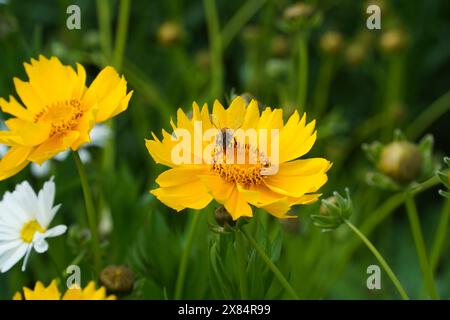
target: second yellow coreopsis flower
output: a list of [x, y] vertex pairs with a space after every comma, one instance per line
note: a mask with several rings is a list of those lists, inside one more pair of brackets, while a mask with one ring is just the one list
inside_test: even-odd
[[22, 103], [19, 102], [11, 95], [8, 102], [0, 97], [0, 106], [2, 111], [14, 116], [5, 122], [9, 130], [0, 132], [0, 143], [9, 146], [9, 150], [0, 162], [0, 181], [12, 176], [24, 169], [30, 161], [40, 164], [67, 149], [77, 150], [81, 145], [90, 141], [89, 134], [95, 123], [104, 121], [111, 118], [127, 109], [133, 91], [127, 93], [127, 83], [124, 77], [120, 77], [112, 67], [105, 67], [87, 89], [86, 84], [86, 73], [84, 67], [78, 63], [76, 72], [71, 66], [63, 65], [56, 56], [49, 59], [41, 55], [38, 60], [32, 59], [30, 63], [24, 63], [25, 70], [29, 78], [28, 83], [14, 77], [14, 82], [17, 93]]

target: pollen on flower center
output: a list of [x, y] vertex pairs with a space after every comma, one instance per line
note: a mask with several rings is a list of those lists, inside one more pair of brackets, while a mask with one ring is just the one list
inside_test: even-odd
[[31, 243], [36, 232], [44, 233], [45, 229], [35, 220], [29, 220], [22, 228], [20, 234], [22, 240], [27, 243]]
[[[266, 176], [262, 172], [263, 168], [268, 168], [270, 164], [266, 157], [258, 151], [258, 149], [254, 148], [247, 144], [241, 146], [237, 144], [233, 146], [234, 152], [233, 162], [227, 161], [226, 151], [216, 150], [214, 152], [213, 159], [210, 170], [218, 175], [227, 182], [240, 184], [245, 188], [261, 184]], [[239, 160], [238, 152], [242, 152], [243, 156], [243, 164]], [[253, 162], [249, 159], [254, 159]]]
[[66, 101], [58, 102], [45, 106], [40, 112], [35, 115], [34, 122], [37, 123], [51, 123], [50, 137], [56, 134], [65, 132], [73, 129], [78, 123], [83, 114], [82, 106], [80, 101], [75, 99], [67, 100]]

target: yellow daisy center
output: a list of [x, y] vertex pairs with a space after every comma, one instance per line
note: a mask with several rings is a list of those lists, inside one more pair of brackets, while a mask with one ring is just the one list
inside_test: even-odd
[[51, 125], [50, 137], [60, 133], [63, 133], [73, 129], [76, 127], [83, 114], [82, 106], [80, 101], [75, 99], [67, 100], [66, 101], [58, 102], [52, 104], [44, 107], [39, 113], [35, 115], [34, 121], [35, 123], [44, 122], [50, 123]]
[[27, 243], [31, 243], [36, 232], [44, 233], [45, 229], [41, 227], [41, 225], [35, 220], [31, 220], [25, 224], [22, 228], [20, 234], [20, 235], [23, 241]]
[[[230, 151], [223, 146], [223, 153], [220, 149], [215, 151], [213, 157], [213, 162], [211, 165], [211, 171], [218, 175], [227, 182], [239, 184], [246, 188], [261, 184], [265, 177], [262, 173], [262, 168], [268, 168], [270, 164], [266, 157], [256, 148], [254, 148], [248, 144], [242, 145], [236, 143], [234, 146], [234, 155], [233, 162], [227, 161], [227, 157], [226, 152]], [[238, 151], [241, 147], [245, 157], [244, 163], [239, 163]], [[252, 164], [250, 159], [256, 159]]]

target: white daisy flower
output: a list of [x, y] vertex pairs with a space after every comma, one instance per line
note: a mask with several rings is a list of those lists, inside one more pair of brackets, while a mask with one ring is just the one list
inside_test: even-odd
[[10, 269], [20, 260], [25, 256], [21, 271], [25, 270], [29, 255], [33, 249], [39, 253], [45, 253], [48, 249], [48, 244], [46, 238], [56, 237], [66, 232], [67, 228], [64, 224], [48, 229], [50, 224], [61, 205], [53, 206], [55, 194], [55, 184], [52, 178], [46, 182], [37, 195], [27, 181], [18, 184], [13, 192], [6, 192], [0, 202], [0, 272], [4, 273]]

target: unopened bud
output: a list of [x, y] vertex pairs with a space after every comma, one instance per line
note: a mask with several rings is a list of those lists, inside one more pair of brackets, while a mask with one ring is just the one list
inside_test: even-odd
[[298, 2], [286, 8], [283, 13], [283, 17], [285, 20], [289, 20], [306, 19], [311, 17], [314, 13], [314, 7], [308, 4], [300, 2]]
[[167, 21], [162, 24], [159, 28], [157, 32], [157, 39], [159, 43], [165, 46], [169, 46], [173, 45], [177, 43], [181, 40], [183, 33], [183, 32], [179, 24], [175, 22]]
[[380, 40], [380, 45], [383, 50], [387, 53], [394, 53], [402, 51], [405, 48], [406, 44], [406, 36], [404, 32], [400, 30], [396, 29], [392, 29], [394, 30], [389, 30], [383, 33]]
[[105, 267], [101, 272], [100, 275], [100, 281], [103, 286], [105, 286], [108, 291], [112, 293], [123, 294], [129, 293], [133, 289], [134, 283], [134, 275], [128, 267], [124, 266], [118, 266], [113, 265]]
[[328, 54], [335, 54], [339, 52], [341, 50], [342, 46], [342, 36], [340, 33], [333, 31], [329, 31], [322, 35], [321, 39], [320, 40], [320, 46], [322, 51]]
[[228, 212], [223, 205], [215, 209], [214, 213], [215, 219], [219, 226], [223, 227], [228, 225], [229, 226], [234, 226], [236, 223]]
[[401, 183], [407, 183], [412, 181], [419, 175], [422, 162], [422, 156], [419, 149], [415, 144], [405, 141], [394, 141], [383, 148], [381, 152], [378, 167], [382, 173]]

